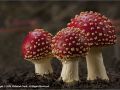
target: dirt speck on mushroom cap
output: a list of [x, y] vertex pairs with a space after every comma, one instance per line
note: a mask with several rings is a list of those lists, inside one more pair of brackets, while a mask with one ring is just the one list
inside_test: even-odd
[[35, 30], [28, 33], [28, 34], [25, 38], [23, 42], [22, 49], [22, 53], [24, 58], [28, 60], [36, 60], [46, 57], [51, 56], [51, 52], [52, 52], [51, 47], [50, 43], [51, 45], [52, 35], [51, 34], [46, 31], [45, 31], [42, 29], [35, 29]]
[[89, 49], [89, 45], [87, 37], [84, 32], [83, 33], [80, 29], [79, 31], [79, 28], [64, 28], [55, 35], [52, 40], [52, 51], [54, 55], [58, 58], [63, 60], [63, 59], [67, 60], [79, 57], [86, 55], [86, 54]]
[[116, 41], [115, 28], [112, 24], [112, 23], [108, 18], [101, 14], [96, 12], [90, 11], [91, 12], [85, 11], [87, 12], [81, 12], [80, 15], [76, 15], [75, 18], [71, 19], [71, 22], [67, 24], [67, 27], [72, 27], [81, 28], [79, 29], [85, 31], [85, 33], [89, 36], [87, 37], [91, 40], [90, 41], [91, 46], [104, 46], [111, 45], [115, 44]]

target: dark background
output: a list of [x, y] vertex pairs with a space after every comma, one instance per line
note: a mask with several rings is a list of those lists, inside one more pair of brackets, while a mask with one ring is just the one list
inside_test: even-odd
[[[21, 52], [21, 48], [22, 42], [26, 34], [30, 31], [35, 29], [36, 28], [43, 28], [48, 31], [52, 33], [53, 35], [60, 30], [65, 27], [66, 27], [66, 25], [70, 20], [72, 18], [77, 14], [78, 14], [82, 11], [89, 11], [91, 10], [99, 12], [103, 14], [112, 20], [114, 25], [116, 26], [116, 30], [117, 38], [118, 40], [116, 45], [109, 47], [103, 48], [103, 53], [104, 61], [106, 68], [108, 72], [115, 72], [119, 73], [120, 71], [120, 47], [119, 40], [120, 14], [120, 2], [118, 1], [111, 1], [107, 2], [103, 1], [96, 1], [98, 2], [92, 1], [38, 1], [32, 2], [34, 1], [29, 1], [8, 2], [4, 2], [0, 1], [0, 74], [1, 76], [5, 74], [6, 73], [25, 72], [25, 71], [34, 72], [34, 65], [30, 62], [27, 61], [22, 58]], [[84, 60], [80, 60], [80, 69], [86, 73], [86, 61]], [[58, 62], [58, 60], [54, 58], [52, 64], [54, 68], [55, 72], [57, 70], [60, 65]]]

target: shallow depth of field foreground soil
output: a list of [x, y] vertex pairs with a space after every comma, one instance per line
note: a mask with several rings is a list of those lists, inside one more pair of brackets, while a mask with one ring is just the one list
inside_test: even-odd
[[[104, 89], [114, 89], [112, 88], [116, 89], [120, 88], [120, 73], [117, 73], [113, 70], [115, 69], [108, 71], [108, 74], [110, 79], [109, 83], [108, 81], [105, 81], [98, 79], [94, 81], [87, 81], [86, 78], [86, 73], [85, 71], [81, 69], [82, 72], [80, 72], [80, 81], [75, 83], [75, 84], [70, 86], [70, 85], [63, 83], [63, 81], [62, 80], [58, 80], [60, 74], [61, 66], [60, 62], [56, 60], [55, 59], [53, 63], [52, 61], [53, 68], [56, 72], [51, 75], [44, 75], [44, 77], [35, 75], [34, 72], [30, 71], [22, 70], [15, 70], [8, 73], [5, 73], [0, 76], [0, 83], [1, 87], [3, 84], [3, 88], [23, 88], [27, 89], [25, 88], [52, 88], [56, 89], [55, 88], [59, 89], [66, 88], [75, 88], [73, 89], [86, 88], [84, 89], [90, 88], [88, 89], [92, 88], [97, 89], [95, 88]], [[15, 85], [12, 87], [5, 87], [8, 85], [12, 85], [10, 86]], [[23, 86], [21, 85], [26, 86], [28, 87], [22, 87]], [[22, 86], [20, 87], [17, 86]], [[119, 66], [118, 67], [119, 69]], [[16, 84], [16, 87], [15, 86]]]

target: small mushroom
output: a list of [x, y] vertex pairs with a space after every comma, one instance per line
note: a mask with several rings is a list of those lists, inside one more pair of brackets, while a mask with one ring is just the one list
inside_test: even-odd
[[53, 70], [51, 65], [50, 60], [53, 56], [52, 55], [51, 44], [50, 46], [52, 39], [52, 35], [46, 31], [45, 31], [42, 29], [36, 29], [33, 31], [28, 33], [28, 34], [25, 38], [22, 45], [22, 52], [24, 59], [25, 59], [32, 62], [33, 64], [34, 62], [35, 68], [35, 72], [38, 76], [39, 75], [43, 76], [45, 74], [49, 74], [53, 73]]
[[80, 57], [83, 56], [85, 56], [88, 50], [89, 50], [88, 39], [86, 37], [84, 32], [82, 32], [77, 28], [64, 28], [60, 31], [53, 37], [52, 42], [52, 52], [54, 56], [60, 60], [61, 60], [63, 67], [62, 66], [61, 76], [60, 78], [66, 83], [73, 83], [77, 81], [79, 81], [78, 65]]
[[81, 12], [80, 15], [76, 15], [74, 19], [71, 19], [71, 22], [66, 26], [70, 27], [74, 27], [78, 28], [86, 33], [86, 34], [89, 39], [89, 43], [91, 48], [86, 57], [87, 65], [88, 75], [87, 79], [90, 80], [94, 80], [98, 78], [105, 80], [109, 80], [103, 61], [102, 51], [102, 47], [113, 45], [115, 44], [116, 40], [115, 30], [114, 26], [113, 26], [111, 21], [106, 17], [104, 15], [100, 15], [102, 14], [95, 12], [92, 11], [88, 12]]

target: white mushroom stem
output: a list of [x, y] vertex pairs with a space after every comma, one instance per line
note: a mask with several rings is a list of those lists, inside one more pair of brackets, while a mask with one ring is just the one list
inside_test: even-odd
[[69, 61], [70, 60], [62, 62], [63, 67], [62, 68], [61, 77], [64, 82], [68, 83], [76, 81], [79, 81], [79, 77], [78, 68], [79, 61], [77, 60], [73, 60]]
[[92, 48], [91, 47], [90, 51], [89, 51], [87, 56], [86, 57], [87, 66], [88, 74], [87, 80], [94, 80], [98, 78], [99, 78], [103, 80], [109, 80], [108, 76], [107, 75], [103, 60], [103, 58], [101, 48], [94, 48], [96, 47]]
[[41, 61], [34, 62], [35, 66], [35, 73], [38, 75], [42, 75], [43, 76], [45, 74], [49, 74], [53, 73], [53, 70], [51, 65], [50, 60], [43, 60], [43, 62]]

